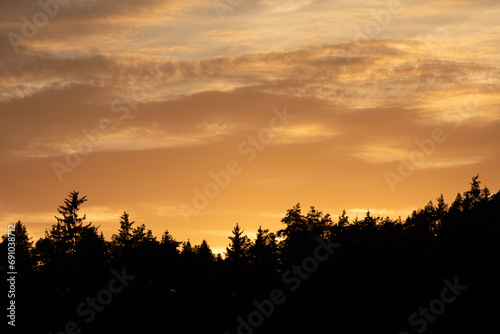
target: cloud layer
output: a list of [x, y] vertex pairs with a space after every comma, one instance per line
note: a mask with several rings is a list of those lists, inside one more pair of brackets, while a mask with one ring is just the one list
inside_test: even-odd
[[[66, 194], [75, 189], [87, 195], [95, 218], [108, 236], [115, 231], [122, 210], [129, 211], [160, 234], [167, 227], [182, 237], [203, 238], [203, 231], [229, 229], [237, 221], [246, 222], [251, 230], [266, 223], [272, 230], [280, 227], [274, 213], [283, 212], [298, 201], [336, 214], [345, 208], [357, 213], [362, 208], [378, 208], [380, 214], [402, 215], [443, 192], [452, 197], [472, 175], [479, 173], [492, 188], [499, 180], [496, 171], [500, 134], [500, 72], [497, 64], [499, 27], [496, 18], [500, 8], [494, 1], [472, 2], [369, 2], [277, 1], [242, 2], [220, 17], [209, 2], [150, 1], [113, 3], [74, 1], [58, 5], [58, 12], [32, 37], [12, 48], [9, 32], [22, 36], [23, 16], [33, 23], [33, 15], [42, 9], [35, 2], [2, 2], [0, 54], [0, 173], [3, 185], [0, 194], [2, 220], [23, 219], [39, 232], [51, 224], [36, 217], [59, 205]], [[194, 194], [213, 181], [209, 173], [224, 170], [229, 161], [237, 161], [242, 169], [199, 214], [191, 216], [189, 229], [178, 205], [193, 205]], [[268, 140], [262, 139], [277, 111], [285, 108], [294, 118]], [[401, 162], [420, 156], [411, 175], [391, 188], [385, 173], [398, 174]], [[69, 167], [60, 183], [53, 163]], [[226, 240], [212, 232], [215, 247], [222, 247]], [[80, 155], [81, 160], [68, 165], [70, 156]], [[432, 138], [436, 130], [441, 134], [439, 143]]]

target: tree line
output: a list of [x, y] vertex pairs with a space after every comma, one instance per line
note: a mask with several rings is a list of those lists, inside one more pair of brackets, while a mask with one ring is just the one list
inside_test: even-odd
[[[441, 288], [443, 280], [457, 277], [471, 287], [460, 299], [424, 329], [429, 333], [460, 333], [469, 328], [476, 331], [493, 319], [498, 306], [490, 306], [491, 297], [500, 295], [497, 287], [500, 259], [499, 227], [500, 191], [492, 195], [475, 175], [470, 184], [470, 189], [457, 195], [453, 202], [447, 204], [442, 195], [411, 214], [405, 219], [373, 216], [368, 210], [365, 217], [350, 219], [344, 210], [336, 220], [311, 206], [305, 214], [299, 203], [289, 209], [281, 220], [283, 228], [275, 232], [259, 227], [255, 239], [251, 240], [237, 222], [229, 236], [225, 256], [214, 255], [206, 240], [194, 246], [188, 241], [177, 241], [166, 229], [159, 241], [145, 225], [136, 223], [125, 211], [120, 218], [118, 231], [109, 242], [81, 211], [88, 198], [73, 190], [58, 209], [55, 224], [35, 243], [21, 221], [15, 222], [17, 283], [18, 328], [43, 333], [65, 333], [64, 325], [72, 319], [77, 322], [82, 333], [137, 332], [165, 330], [174, 332], [243, 333], [271, 333], [291, 331], [327, 329], [341, 333], [354, 333], [366, 331], [420, 332], [408, 324], [408, 316], [430, 301]], [[281, 275], [311, 254], [318, 245], [318, 238], [333, 240], [341, 245], [332, 256], [307, 277], [299, 290], [291, 292], [282, 282]], [[123, 268], [136, 278], [88, 323], [74, 311], [81, 302], [101, 291], [112, 277], [111, 272]], [[264, 299], [277, 287], [287, 293], [286, 300], [259, 328], [237, 327], [253, 309], [252, 302]], [[3, 235], [0, 245], [4, 259], [0, 265], [0, 272], [7, 273], [7, 235]]]

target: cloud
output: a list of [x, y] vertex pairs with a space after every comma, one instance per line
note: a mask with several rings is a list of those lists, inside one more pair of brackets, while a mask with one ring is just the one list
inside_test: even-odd
[[[181, 229], [184, 222], [175, 209], [180, 202], [191, 203], [194, 189], [210, 182], [209, 172], [222, 170], [231, 159], [241, 163], [243, 170], [195, 222], [207, 219], [217, 226], [234, 226], [237, 212], [256, 218], [248, 202], [260, 212], [274, 213], [299, 201], [327, 205], [364, 207], [370, 198], [369, 207], [410, 207], [424, 191], [414, 191], [449, 180], [447, 191], [454, 187], [453, 181], [484, 171], [495, 174], [500, 138], [500, 73], [498, 65], [498, 4], [493, 1], [448, 1], [404, 3], [401, 11], [371, 39], [355, 41], [357, 34], [387, 6], [388, 1], [275, 1], [243, 2], [220, 20], [210, 1], [125, 1], [119, 6], [107, 1], [72, 1], [38, 31], [37, 35], [20, 44], [17, 55], [6, 36], [10, 32], [21, 34], [23, 16], [31, 19], [38, 9], [37, 2], [4, 2], [0, 3], [0, 143], [2, 186], [0, 201], [10, 205], [1, 212], [39, 214], [58, 204], [70, 190], [79, 189], [93, 199], [98, 220], [111, 220], [106, 214], [131, 209], [138, 221], [152, 219], [161, 231], [166, 225]], [[406, 157], [438, 127], [448, 136], [394, 195], [388, 191], [383, 172], [397, 168], [399, 157]], [[274, 110], [285, 107], [297, 117], [249, 164], [238, 151], [238, 145], [268, 126]], [[113, 130], [102, 134], [102, 139], [60, 185], [50, 165], [55, 161], [65, 164], [67, 152], [74, 152], [82, 141], [89, 140], [85, 131], [95, 131], [103, 119], [112, 120]], [[225, 243], [227, 234], [216, 236]]]
[[[2, 23], [0, 31], [4, 42], [10, 42], [7, 34], [12, 33], [23, 38], [20, 48], [29, 47], [44, 51], [56, 49], [58, 53], [76, 50], [74, 42], [81, 48], [89, 49], [95, 47], [105, 52], [118, 52], [124, 54], [131, 50], [125, 48], [121, 48], [116, 41], [121, 40], [133, 41], [136, 29], [142, 29], [158, 22], [165, 22], [177, 19], [182, 16], [185, 12], [203, 5], [202, 1], [185, 2], [161, 0], [131, 1], [121, 1], [118, 6], [115, 1], [110, 0], [90, 1], [73, 1], [43, 10], [38, 2], [26, 1], [13, 5], [3, 0], [0, 9], [0, 19]], [[33, 28], [25, 28], [26, 24]], [[50, 15], [44, 13], [48, 10]]]
[[261, 0], [258, 3], [271, 9], [267, 9], [273, 12], [292, 12], [303, 9], [306, 6], [310, 6], [313, 2], [313, 0], [301, 0], [297, 1], [291, 0], [280, 1], [274, 0]]
[[[27, 55], [16, 60], [3, 62], [5, 88], [1, 90], [3, 129], [6, 136], [0, 150], [25, 157], [46, 157], [66, 154], [85, 138], [82, 131], [96, 129], [103, 118], [114, 120], [116, 128], [96, 150], [132, 150], [209, 144], [212, 140], [241, 140], [245, 134], [269, 121], [269, 106], [296, 104], [300, 120], [288, 128], [277, 138], [276, 143], [331, 141], [333, 137], [345, 138], [349, 132], [363, 130], [363, 136], [348, 138], [351, 145], [363, 144], [368, 137], [372, 145], [380, 145], [384, 137], [391, 137], [393, 142], [409, 142], [426, 134], [426, 125], [438, 122], [456, 122], [456, 104], [461, 102], [468, 108], [459, 114], [465, 126], [480, 126], [497, 119], [499, 71], [491, 66], [467, 62], [420, 59], [417, 52], [424, 44], [411, 41], [358, 42], [356, 57], [344, 54], [342, 45], [319, 45], [299, 50], [261, 53], [194, 61], [148, 61], [88, 54], [62, 58], [47, 53]], [[368, 153], [355, 147], [349, 149], [359, 156], [375, 158], [374, 152]], [[126, 109], [132, 118], [122, 119], [116, 111]], [[175, 87], [177, 91], [169, 93], [169, 87]], [[472, 100], [475, 109], [469, 108]]]

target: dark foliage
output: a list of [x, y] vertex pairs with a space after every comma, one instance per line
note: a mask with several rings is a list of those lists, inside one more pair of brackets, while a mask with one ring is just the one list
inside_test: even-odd
[[[200, 245], [176, 241], [167, 229], [159, 242], [145, 225], [136, 225], [125, 211], [120, 218], [118, 232], [107, 242], [93, 223], [84, 224], [86, 216], [79, 215], [80, 207], [88, 200], [73, 191], [58, 209], [55, 225], [34, 245], [25, 227], [20, 221], [15, 224], [17, 283], [17, 330], [21, 333], [62, 333], [69, 321], [74, 321], [82, 333], [137, 333], [161, 331], [167, 333], [286, 333], [326, 331], [334, 333], [397, 333], [404, 331], [415, 333], [424, 327], [410, 325], [409, 316], [441, 295], [445, 279], [467, 285], [467, 289], [438, 316], [426, 324], [425, 333], [484, 333], [491, 325], [495, 329], [498, 306], [500, 271], [500, 226], [498, 216], [500, 205], [500, 191], [492, 196], [488, 188], [481, 188], [478, 177], [473, 177], [470, 190], [456, 196], [451, 204], [445, 203], [443, 196], [415, 211], [406, 220], [375, 217], [368, 212], [363, 219], [349, 220], [344, 210], [337, 222], [313, 207], [305, 215], [298, 204], [288, 211], [282, 220], [283, 228], [275, 233], [259, 227], [254, 241], [250, 240], [238, 223], [231, 232], [224, 259], [219, 255], [215, 256], [205, 239]], [[242, 319], [247, 323], [261, 301], [268, 300], [275, 289], [281, 290], [286, 301], [273, 307], [270, 316], [262, 315], [262, 324], [250, 329], [239, 327]], [[123, 270], [134, 278], [108, 301], [105, 290], [110, 290], [114, 274]], [[105, 303], [85, 315], [78, 312], [78, 307], [92, 298]], [[324, 248], [319, 249], [320, 239], [341, 244], [330, 256]], [[309, 260], [320, 252], [328, 258], [312, 264]], [[1, 254], [7, 254], [7, 235], [0, 244]], [[0, 270], [3, 274], [8, 271], [5, 255]]]

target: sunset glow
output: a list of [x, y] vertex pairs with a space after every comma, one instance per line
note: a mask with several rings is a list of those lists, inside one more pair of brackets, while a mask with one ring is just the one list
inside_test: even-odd
[[335, 221], [344, 208], [352, 218], [366, 214], [404, 218], [442, 193], [449, 204], [465, 188], [472, 176], [479, 174], [482, 182], [496, 191], [500, 184], [500, 57], [500, 3], [496, 1], [449, 0], [299, 1], [243, 0], [223, 11], [211, 1], [124, 1], [119, 4], [111, 0], [46, 2], [53, 6], [43, 8], [35, 1], [22, 0], [0, 4], [0, 222], [4, 225], [21, 220], [36, 241], [55, 223], [57, 208], [72, 190], [88, 197], [82, 211], [109, 239], [118, 230], [120, 217], [125, 210], [133, 221], [147, 226], [159, 238], [166, 229], [178, 240], [199, 244], [205, 238], [215, 253], [223, 252], [236, 221], [252, 239], [260, 225], [273, 231], [282, 228], [281, 219], [296, 203], [330, 213]]

